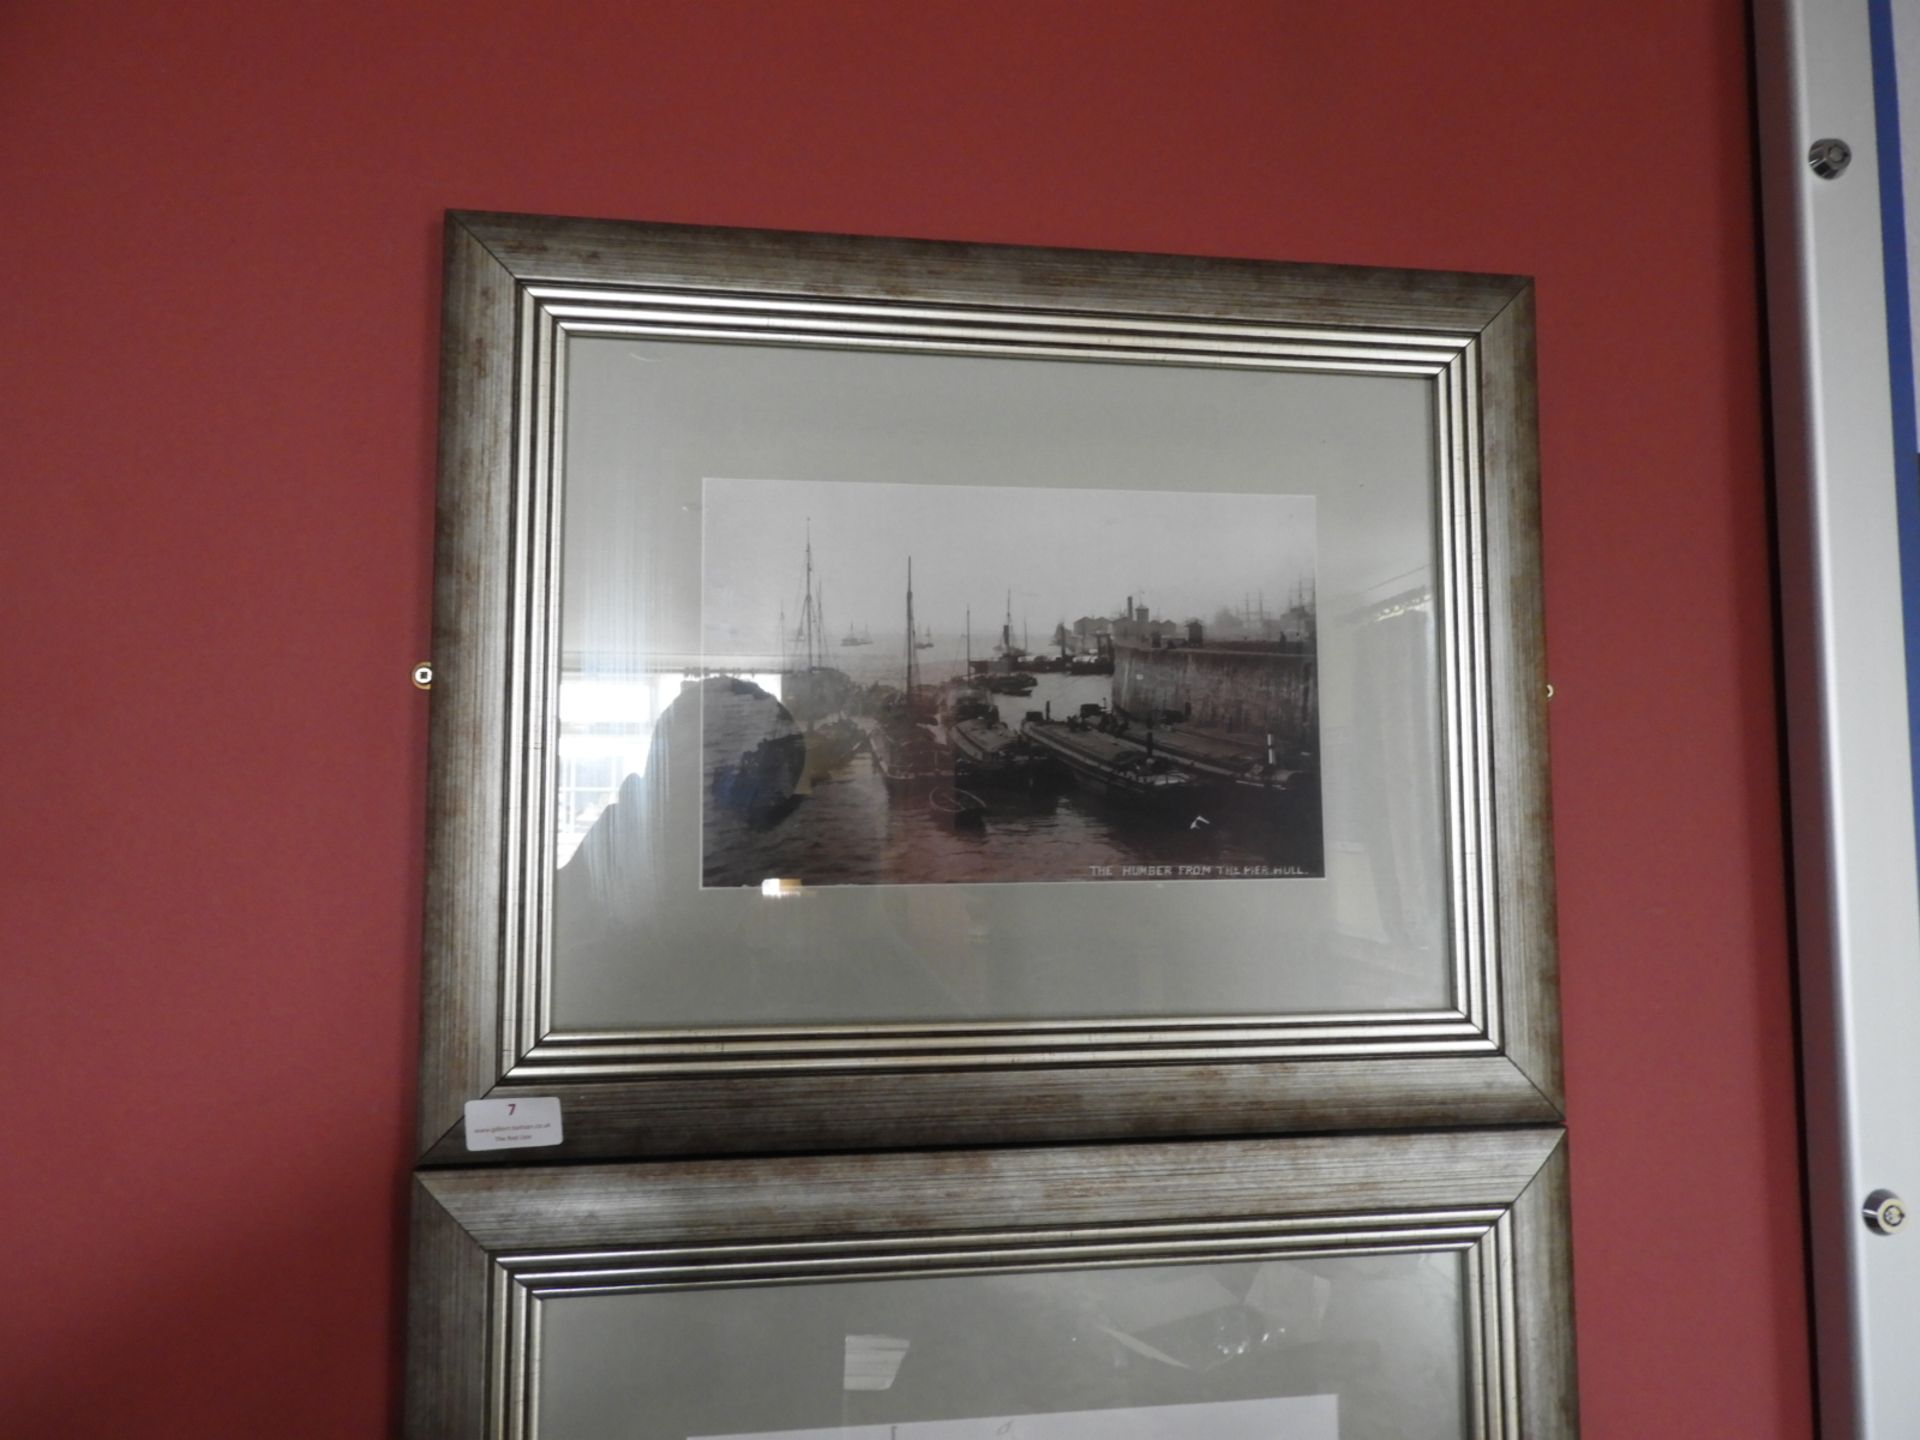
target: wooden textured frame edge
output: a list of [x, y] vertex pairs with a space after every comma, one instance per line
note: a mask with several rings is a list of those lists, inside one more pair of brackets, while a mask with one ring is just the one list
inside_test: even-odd
[[1565, 1104], [1559, 1028], [1559, 1000], [1546, 695], [1544, 590], [1542, 582], [1538, 477], [1539, 455], [1533, 286], [1529, 282], [1489, 321], [1480, 336], [1484, 463], [1514, 482], [1489, 487], [1488, 560], [1490, 590], [1506, 608], [1506, 623], [1491, 626], [1495, 688], [1492, 707], [1497, 907], [1506, 1025], [1505, 1052], [1559, 1115]]
[[[499, 851], [504, 833], [504, 787], [489, 739], [502, 733], [507, 692], [506, 585], [495, 552], [508, 518], [493, 509], [507, 496], [514, 467], [515, 279], [456, 216], [447, 218], [443, 307], [448, 333], [464, 337], [462, 345], [443, 344], [433, 632], [437, 687], [431, 698], [428, 835], [460, 834], [463, 856], [430, 852], [424, 918], [419, 1118], [422, 1149], [460, 1122], [465, 1100], [486, 1093], [498, 1073], [493, 1038], [499, 1024], [502, 876], [471, 858]], [[464, 476], [457, 504], [444, 477]]]
[[[429, 827], [440, 843], [428, 871], [419, 1144], [427, 1163], [467, 1160], [460, 1129], [463, 1102], [482, 1096], [559, 1092], [567, 1098], [566, 1145], [542, 1158], [1249, 1133], [1275, 1130], [1558, 1121], [1561, 1107], [1540, 609], [1531, 283], [1519, 279], [839, 237], [452, 213], [447, 223], [441, 446]], [[740, 252], [815, 259], [840, 279], [809, 282], [806, 295], [898, 300], [885, 279], [849, 280], [880, 249], [912, 273], [915, 302], [1031, 304], [1049, 309], [1288, 324], [1395, 326], [1467, 339], [1480, 433], [1467, 439], [1495, 482], [1484, 486], [1485, 585], [1501, 611], [1489, 626], [1492, 680], [1487, 705], [1495, 914], [1484, 918], [1498, 936], [1498, 1053], [1364, 1056], [1174, 1063], [1146, 1051], [1122, 1064], [1065, 1061], [1040, 1068], [888, 1072], [883, 1085], [857, 1074], [672, 1075], [601, 1082], [510, 1076], [500, 1049], [506, 949], [519, 898], [497, 864], [516, 803], [494, 759], [513, 722], [507, 666], [515, 577], [503, 562], [504, 538], [524, 519], [520, 426], [534, 404], [523, 289], [541, 283], [618, 283], [640, 236], [651, 264], [669, 255], [682, 283], [741, 291]]]
[[[995, 1268], [1098, 1263], [1177, 1263], [1182, 1255], [1151, 1251], [1137, 1237], [1181, 1247], [1202, 1236], [1200, 1253], [1247, 1258], [1285, 1227], [1397, 1226], [1483, 1231], [1469, 1275], [1480, 1324], [1467, 1349], [1484, 1440], [1572, 1440], [1577, 1435], [1564, 1133], [1556, 1129], [1507, 1130], [997, 1151], [958, 1151], [423, 1172], [416, 1176], [408, 1435], [417, 1440], [458, 1440], [518, 1432], [508, 1417], [524, 1415], [526, 1305], [538, 1284], [572, 1289], [613, 1267], [673, 1267], [672, 1284], [701, 1283], [701, 1268], [748, 1263], [764, 1283], [788, 1283], [844, 1261], [857, 1273], [909, 1273], [926, 1251], [990, 1253]], [[1462, 1248], [1442, 1236], [1412, 1248]]]

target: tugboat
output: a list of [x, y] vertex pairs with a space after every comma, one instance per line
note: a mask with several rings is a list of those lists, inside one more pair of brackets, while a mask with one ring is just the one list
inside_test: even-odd
[[1000, 642], [997, 648], [998, 658], [981, 678], [981, 683], [990, 691], [996, 694], [1023, 696], [1030, 694], [1038, 683], [1036, 677], [1021, 666], [1027, 655], [1022, 647], [1014, 645], [1011, 638], [1011, 593], [1009, 589], [1007, 597], [1007, 609]]
[[971, 612], [968, 606], [964, 636], [964, 658], [961, 678], [949, 682], [946, 698], [940, 713], [941, 721], [950, 729], [961, 721], [980, 719], [998, 719], [998, 711], [989, 692], [974, 682], [974, 664], [971, 654]]

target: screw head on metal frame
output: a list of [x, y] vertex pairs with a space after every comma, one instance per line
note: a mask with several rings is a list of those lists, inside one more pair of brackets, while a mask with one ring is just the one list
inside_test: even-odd
[[1863, 1217], [1869, 1228], [1879, 1235], [1892, 1235], [1898, 1232], [1908, 1223], [1909, 1213], [1902, 1199], [1896, 1193], [1886, 1190], [1876, 1190], [1866, 1198], [1863, 1208]]
[[430, 689], [434, 674], [432, 665], [428, 662], [421, 662], [414, 667], [411, 673], [412, 683], [418, 688], [424, 690]]
[[1839, 177], [1850, 165], [1852, 157], [1851, 147], [1845, 142], [1837, 138], [1823, 138], [1815, 142], [1809, 149], [1808, 161], [1815, 174], [1821, 178], [1831, 180]]

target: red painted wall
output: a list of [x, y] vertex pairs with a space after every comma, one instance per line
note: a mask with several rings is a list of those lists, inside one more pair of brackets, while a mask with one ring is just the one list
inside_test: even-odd
[[412, 1094], [426, 700], [407, 683], [428, 636], [440, 213], [466, 207], [1529, 273], [1538, 276], [1556, 788], [1584, 1415], [1597, 1440], [1807, 1437], [1810, 1426], [1776, 732], [1745, 22], [1737, 0], [1112, 3], [1076, 0], [401, 5], [207, 0], [181, 5], [13, 0], [0, 14], [4, 614], [4, 1144], [0, 1156], [7, 1303], [0, 1307], [0, 1432], [25, 1436], [368, 1436], [390, 1429], [397, 1394], [402, 1201]]

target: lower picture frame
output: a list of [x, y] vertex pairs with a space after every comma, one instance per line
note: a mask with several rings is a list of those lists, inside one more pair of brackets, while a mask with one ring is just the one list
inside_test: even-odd
[[972, 1440], [977, 1437], [1317, 1440], [1419, 1435], [1437, 1440], [1560, 1440], [1577, 1435], [1565, 1135], [1558, 1127], [1459, 1132], [422, 1171], [414, 1184], [407, 1433], [417, 1440]]

